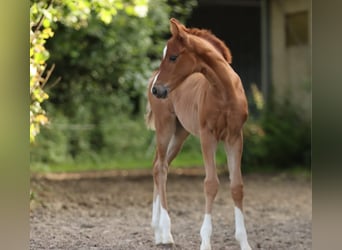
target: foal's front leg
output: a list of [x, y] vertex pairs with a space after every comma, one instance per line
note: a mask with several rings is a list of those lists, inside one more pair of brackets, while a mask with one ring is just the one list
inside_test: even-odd
[[173, 244], [174, 242], [171, 232], [171, 221], [167, 211], [166, 189], [167, 171], [167, 166], [166, 161], [161, 161], [157, 159], [154, 168], [154, 195], [152, 211], [152, 222], [151, 224], [155, 232], [155, 244]]
[[153, 227], [155, 234], [155, 244], [173, 244], [174, 242], [171, 232], [171, 221], [167, 211], [166, 186], [168, 168], [167, 151], [173, 132], [172, 127], [166, 130], [166, 126], [162, 129], [158, 130], [157, 126], [157, 147], [156, 154], [154, 162], [153, 170], [154, 186], [153, 205], [152, 210], [152, 221], [151, 226]]

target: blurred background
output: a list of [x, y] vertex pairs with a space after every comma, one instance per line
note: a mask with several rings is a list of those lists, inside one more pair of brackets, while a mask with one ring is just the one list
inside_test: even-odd
[[[311, 2], [307, 0], [179, 0], [82, 0], [78, 1], [60, 0], [30, 0], [30, 162], [32, 172], [55, 172], [111, 169], [128, 169], [151, 168], [155, 145], [154, 132], [147, 130], [144, 121], [148, 80], [160, 62], [163, 48], [169, 36], [169, 19], [174, 16], [187, 26], [209, 29], [226, 43], [233, 55], [232, 66], [242, 79], [249, 103], [250, 115], [244, 129], [243, 167], [246, 171], [281, 170], [310, 170], [311, 160]], [[202, 158], [198, 138], [190, 137], [186, 142], [182, 151], [172, 165], [176, 167], [193, 167], [202, 166]], [[226, 168], [226, 158], [221, 144], [217, 153], [218, 168]]]

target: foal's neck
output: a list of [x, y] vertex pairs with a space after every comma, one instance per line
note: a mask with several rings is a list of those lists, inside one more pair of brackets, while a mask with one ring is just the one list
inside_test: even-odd
[[230, 96], [235, 96], [235, 88], [234, 84], [239, 81], [239, 77], [237, 75], [224, 58], [211, 44], [203, 39], [196, 37], [192, 37], [191, 40], [192, 49], [195, 53], [200, 58], [201, 62], [201, 66], [199, 71], [204, 74], [210, 83], [215, 88], [219, 91], [224, 91], [224, 94], [228, 94]]

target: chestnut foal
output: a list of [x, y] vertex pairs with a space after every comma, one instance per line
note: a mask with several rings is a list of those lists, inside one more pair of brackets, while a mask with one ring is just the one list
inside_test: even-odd
[[235, 237], [243, 250], [251, 249], [248, 242], [243, 213], [243, 183], [241, 171], [241, 159], [243, 144], [242, 128], [248, 116], [247, 101], [241, 81], [239, 77], [229, 64], [231, 60], [230, 52], [223, 42], [206, 30], [188, 29], [180, 23], [173, 17], [170, 21], [170, 28], [172, 35], [164, 49], [163, 56], [160, 66], [149, 83], [147, 123], [149, 127], [156, 130], [156, 153], [153, 164], [154, 190], [153, 197], [152, 220], [151, 225], [155, 231], [155, 244], [173, 244], [174, 242], [171, 232], [171, 222], [167, 211], [166, 186], [168, 167], [172, 160], [176, 157], [189, 133], [199, 137], [200, 139], [205, 169], [204, 191], [205, 195], [205, 211], [203, 223], [200, 231], [201, 241], [200, 250], [207, 250], [211, 249], [210, 239], [212, 231], [211, 213], [214, 200], [218, 190], [219, 183], [215, 163], [215, 155], [218, 142], [223, 140], [227, 156], [231, 191], [235, 207]]

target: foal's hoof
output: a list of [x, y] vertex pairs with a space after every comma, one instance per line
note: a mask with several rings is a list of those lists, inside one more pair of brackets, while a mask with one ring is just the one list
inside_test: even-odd
[[200, 250], [211, 250], [211, 245], [209, 244], [205, 244], [201, 243]]
[[174, 244], [172, 243], [169, 243], [165, 244], [159, 244], [157, 245], [159, 249], [160, 248], [164, 250], [169, 250], [170, 248], [170, 250], [174, 248]]
[[158, 235], [159, 234], [155, 235], [155, 244], [158, 245], [166, 245], [164, 246], [170, 245], [170, 246], [174, 244], [174, 242], [173, 238], [171, 234], [165, 235], [160, 235], [162, 234]]
[[242, 242], [240, 246], [241, 248], [241, 250], [252, 250], [252, 249], [247, 241], [243, 242]]
[[169, 234], [163, 235], [162, 240], [162, 244], [165, 245], [173, 245], [174, 243], [174, 242], [173, 238], [170, 232]]
[[169, 246], [173, 246], [174, 244], [173, 240], [172, 242], [161, 241], [157, 241], [156, 239], [155, 244], [156, 245], [161, 246], [165, 246], [165, 247]]

